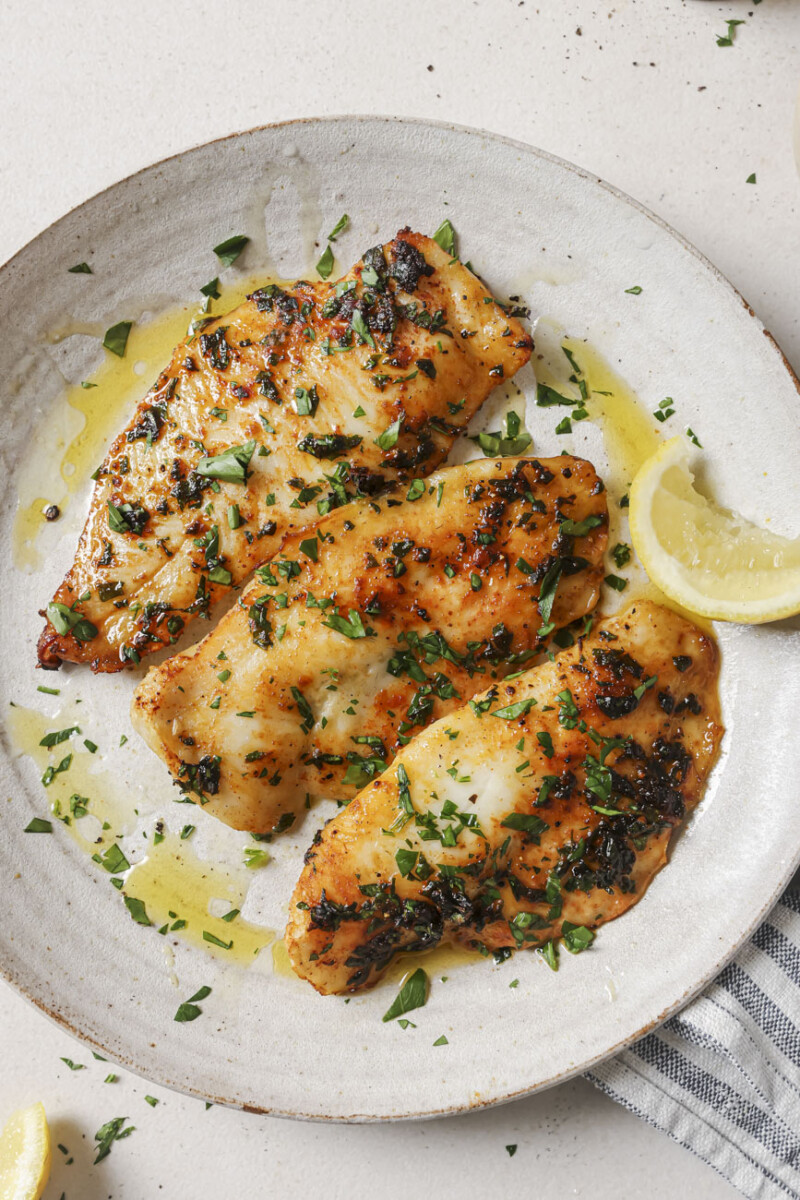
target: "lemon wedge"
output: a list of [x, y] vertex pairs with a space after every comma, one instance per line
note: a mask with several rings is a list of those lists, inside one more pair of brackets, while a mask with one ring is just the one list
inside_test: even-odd
[[780, 619], [800, 613], [800, 539], [787, 539], [763, 530], [735, 513], [716, 506], [695, 490], [691, 466], [693, 449], [683, 437], [676, 437], [664, 443], [640, 468], [631, 487], [629, 520], [632, 542], [648, 575], [664, 594], [692, 613], [718, 620], [753, 624]]
[[51, 1162], [50, 1135], [43, 1104], [36, 1103], [13, 1114], [0, 1135], [0, 1200], [39, 1200], [49, 1179]]

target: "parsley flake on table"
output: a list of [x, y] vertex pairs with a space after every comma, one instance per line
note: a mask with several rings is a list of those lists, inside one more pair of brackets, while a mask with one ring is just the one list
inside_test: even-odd
[[124, 1128], [127, 1117], [116, 1117], [104, 1124], [94, 1135], [94, 1140], [98, 1143], [96, 1147], [97, 1153], [92, 1165], [96, 1165], [108, 1155], [114, 1142], [129, 1136], [135, 1129], [134, 1125]]

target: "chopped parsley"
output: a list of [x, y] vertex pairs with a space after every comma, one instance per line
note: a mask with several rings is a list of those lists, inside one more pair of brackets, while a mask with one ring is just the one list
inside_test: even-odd
[[136, 1128], [131, 1125], [124, 1127], [128, 1117], [116, 1117], [104, 1124], [94, 1135], [94, 1139], [97, 1143], [96, 1150], [96, 1156], [92, 1163], [95, 1165], [107, 1157], [110, 1152], [113, 1143], [130, 1135]]
[[406, 1013], [424, 1005], [428, 999], [429, 983], [428, 976], [422, 968], [418, 968], [406, 980], [397, 996], [383, 1017], [383, 1022], [387, 1022], [402, 1016]]
[[116, 356], [120, 357], [124, 357], [128, 339], [133, 322], [127, 321], [122, 321], [109, 328], [104, 335], [103, 346]]
[[247, 477], [247, 469], [255, 449], [256, 442], [251, 440], [241, 445], [233, 445], [219, 455], [201, 458], [196, 467], [196, 472], [204, 477], [223, 480], [227, 482], [235, 482], [244, 483]]
[[328, 241], [335, 241], [338, 235], [345, 230], [349, 222], [348, 214], [344, 213], [339, 219], [332, 230], [328, 235]]
[[398, 440], [403, 420], [402, 414], [384, 430], [378, 437], [374, 439], [376, 445], [382, 450], [388, 450], [395, 446]]
[[210, 995], [212, 989], [207, 986], [202, 986], [188, 1001], [181, 1003], [175, 1015], [174, 1020], [178, 1022], [189, 1022], [194, 1020], [203, 1012], [198, 1003]]
[[453, 226], [449, 219], [444, 219], [433, 235], [433, 239], [442, 249], [452, 257], [456, 257], [455, 231]]
[[357, 610], [350, 608], [348, 617], [346, 618], [336, 613], [329, 614], [322, 624], [351, 639], [358, 639], [366, 637], [372, 632], [369, 627], [365, 627], [361, 617]]
[[537, 700], [532, 697], [525, 699], [496, 710], [490, 715], [505, 720], [512, 720], [518, 717], [525, 715], [537, 704]]
[[41, 818], [33, 818], [25, 828], [23, 832], [30, 833], [52, 833], [53, 827], [51, 821]]
[[214, 247], [212, 250], [224, 267], [230, 266], [238, 259], [245, 247], [249, 242], [250, 238], [244, 235], [235, 235], [228, 238]]
[[617, 543], [612, 550], [612, 556], [618, 569], [621, 569], [627, 565], [631, 558], [631, 547], [625, 543]]
[[511, 410], [505, 414], [505, 432], [482, 432], [470, 439], [478, 444], [487, 457], [505, 457], [522, 455], [532, 443], [532, 437], [524, 426], [522, 419], [515, 411]]
[[316, 265], [316, 271], [323, 280], [327, 280], [332, 272], [334, 264], [334, 255], [331, 246], [327, 245]]
[[611, 574], [605, 575], [605, 583], [615, 590], [621, 592], [627, 587], [628, 581], [621, 577]]

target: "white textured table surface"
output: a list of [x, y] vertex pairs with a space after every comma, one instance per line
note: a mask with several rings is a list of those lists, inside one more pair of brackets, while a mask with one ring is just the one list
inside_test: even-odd
[[[354, 112], [419, 116], [480, 126], [533, 143], [593, 170], [649, 206], [689, 238], [740, 288], [795, 364], [800, 364], [800, 224], [792, 137], [800, 46], [800, 6], [793, 0], [717, 3], [712, 0], [423, 0], [215, 0], [139, 0], [133, 5], [102, 0], [0, 0], [0, 196], [0, 260], [4, 260], [64, 211], [134, 170], [187, 146], [258, 124], [301, 116]], [[347, 1128], [289, 1123], [213, 1108], [148, 1085], [123, 1071], [112, 1085], [102, 1083], [109, 1069], [0, 984], [0, 1125], [17, 1105], [43, 1099], [56, 1137], [75, 1159], [70, 1165], [57, 1149], [47, 1200], [106, 1200], [214, 1200], [243, 1195], [337, 1199], [371, 1192], [389, 1200], [419, 1189], [446, 1197], [626, 1198], [646, 1192], [651, 1200], [683, 1194], [717, 1200], [737, 1194], [708, 1168], [579, 1081], [486, 1114], [407, 1125]], [[105, 1120], [124, 1113], [138, 1128], [92, 1169], [92, 1134]], [[732, 48], [715, 45], [729, 18], [743, 19]], [[86, 1065], [72, 1072], [59, 1059], [64, 1056]]]

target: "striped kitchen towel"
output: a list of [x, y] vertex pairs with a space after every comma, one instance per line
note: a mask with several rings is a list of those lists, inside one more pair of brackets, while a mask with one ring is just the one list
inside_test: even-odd
[[800, 893], [794, 882], [747, 945], [702, 994], [658, 1030], [588, 1073], [587, 1078], [611, 1097], [701, 1157], [751, 1200], [800, 1200]]

